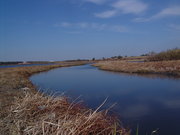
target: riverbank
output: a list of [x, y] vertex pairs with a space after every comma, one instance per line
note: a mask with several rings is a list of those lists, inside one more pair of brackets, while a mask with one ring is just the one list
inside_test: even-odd
[[127, 131], [119, 124], [118, 124], [117, 120], [113, 119], [107, 115], [106, 111], [98, 111], [98, 109], [94, 111], [90, 109], [85, 108], [80, 104], [74, 103], [70, 103], [67, 97], [62, 96], [57, 98], [53, 98], [52, 96], [46, 96], [37, 92], [35, 87], [32, 84], [29, 79], [30, 76], [37, 73], [47, 71], [55, 68], [71, 66], [86, 64], [88, 62], [84, 62], [69, 62], [58, 65], [39, 66], [27, 67], [6, 68], [0, 69], [0, 133], [3, 135], [14, 134], [18, 135], [19, 134], [64, 134], [75, 135], [82, 134], [80, 135], [94, 134], [99, 134], [97, 133], [106, 134], [113, 134], [120, 133], [123, 135], [128, 135]]
[[94, 64], [92, 65], [95, 66], [102, 70], [105, 70], [117, 72], [131, 73], [148, 74], [161, 74], [173, 76], [180, 77], [180, 60], [165, 61], [151, 62], [129, 62], [121, 60], [118, 60], [114, 61], [101, 61]]

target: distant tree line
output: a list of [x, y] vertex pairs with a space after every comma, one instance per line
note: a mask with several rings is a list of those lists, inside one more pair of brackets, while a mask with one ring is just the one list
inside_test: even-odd
[[157, 54], [158, 53], [156, 53], [152, 51], [151, 52], [144, 54], [140, 55], [143, 56], [153, 56]]
[[124, 57], [120, 55], [118, 56], [114, 56], [110, 58], [114, 59], [122, 59]]
[[42, 64], [53, 63], [55, 62], [47, 61], [26, 61], [26, 63], [33, 64]]
[[75, 60], [66, 60], [63, 62], [70, 62], [83, 61], [90, 61], [87, 59], [77, 59]]
[[7, 62], [0, 62], [0, 65], [7, 65], [20, 64], [24, 62], [20, 61], [9, 61]]

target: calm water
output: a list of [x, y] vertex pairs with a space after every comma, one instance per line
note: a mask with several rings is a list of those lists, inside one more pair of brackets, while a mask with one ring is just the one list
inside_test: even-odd
[[18, 67], [22, 67], [35, 66], [48, 65], [54, 65], [54, 63], [49, 63], [47, 64], [26, 64], [22, 65], [24, 64], [21, 64], [17, 65], [19, 64], [13, 65], [0, 65], [0, 68], [9, 68]]
[[158, 135], [180, 135], [180, 80], [173, 78], [169, 78], [161, 76], [143, 76], [133, 75], [103, 71], [99, 70], [95, 67], [89, 65], [79, 66], [63, 68], [56, 69], [51, 71], [35, 75], [31, 77], [32, 82], [41, 88], [45, 93], [47, 89], [53, 92], [63, 92], [70, 97], [75, 98], [81, 96], [80, 99], [82, 99], [88, 107], [95, 108], [99, 106], [107, 97], [108, 100], [103, 108], [109, 108], [112, 104], [116, 103], [116, 105], [111, 109], [111, 113], [115, 113], [123, 122], [127, 126], [132, 129], [133, 135], [138, 124], [139, 125], [140, 135], [150, 135], [152, 131], [158, 129]]

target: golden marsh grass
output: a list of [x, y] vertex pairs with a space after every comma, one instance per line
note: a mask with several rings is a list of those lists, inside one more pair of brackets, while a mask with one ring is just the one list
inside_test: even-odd
[[3, 135], [116, 135], [114, 134], [123, 135], [130, 135], [129, 131], [125, 130], [118, 120], [114, 118], [107, 115], [107, 111], [99, 111], [99, 107], [95, 110], [85, 108], [81, 104], [73, 102], [68, 101], [68, 98], [63, 96], [58, 97], [48, 96], [37, 92], [36, 89], [29, 80], [30, 76], [37, 73], [47, 71], [55, 68], [67, 66], [80, 65], [88, 62], [68, 62], [59, 65], [39, 66], [28, 67], [24, 67], [8, 68], [0, 69], [0, 117], [0, 133]]
[[119, 60], [115, 60], [117, 61], [101, 61], [94, 64], [95, 67], [96, 65], [99, 69], [112, 71], [119, 72], [131, 73], [152, 74], [163, 74], [172, 75], [180, 77], [180, 60], [167, 61], [149, 62], [144, 62], [140, 63], [136, 62], [130, 62]]

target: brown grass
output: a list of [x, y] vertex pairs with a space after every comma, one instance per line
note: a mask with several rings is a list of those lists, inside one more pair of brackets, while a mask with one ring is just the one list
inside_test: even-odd
[[96, 66], [103, 70], [106, 70], [120, 72], [132, 73], [151, 74], [151, 73], [156, 74], [162, 74], [173, 75], [179, 77], [180, 77], [180, 60], [176, 60], [174, 61], [170, 61], [152, 62], [134, 63], [123, 61], [105, 61], [99, 62], [93, 65]]
[[180, 49], [176, 48], [174, 49], [170, 49], [166, 51], [164, 51], [149, 57], [148, 60], [151, 61], [160, 61], [175, 60], [180, 60]]
[[74, 103], [69, 103], [66, 97], [60, 97], [54, 98], [50, 96], [45, 96], [38, 93], [34, 95], [28, 93], [27, 92], [23, 98], [18, 98], [12, 107], [10, 115], [6, 118], [13, 124], [8, 124], [8, 128], [10, 129], [11, 133], [18, 135], [18, 134], [39, 135], [99, 135], [114, 135], [118, 133], [121, 135], [128, 135], [127, 131], [120, 125], [114, 123], [118, 122], [107, 115], [105, 111], [98, 111], [99, 107], [97, 110], [93, 111], [90, 109], [86, 109], [78, 104]]
[[53, 96], [46, 96], [37, 92], [36, 89], [29, 80], [28, 78], [33, 74], [49, 70], [54, 68], [66, 66], [79, 65], [83, 64], [88, 62], [68, 62], [60, 65], [38, 66], [28, 67], [8, 68], [0, 69], [0, 134], [5, 135], [68, 135], [113, 135], [117, 134], [122, 135], [129, 135], [129, 132], [124, 129], [119, 123], [118, 120], [111, 118], [113, 117], [108, 116], [106, 111], [99, 111], [98, 108], [94, 111], [90, 109], [84, 108], [81, 104], [73, 102], [69, 102], [67, 98], [63, 96], [58, 97], [54, 98]]
[[26, 87], [31, 88], [32, 91], [36, 90], [35, 89], [31, 82], [29, 81], [29, 77], [34, 74], [41, 72], [47, 71], [55, 68], [67, 66], [79, 65], [87, 63], [88, 62], [68, 62], [64, 63], [64, 62], [58, 65], [52, 65], [40, 66], [24, 67], [6, 68], [0, 68], [0, 94], [0, 109], [4, 106], [8, 106], [11, 100], [12, 102], [14, 97], [23, 91], [20, 89]]

